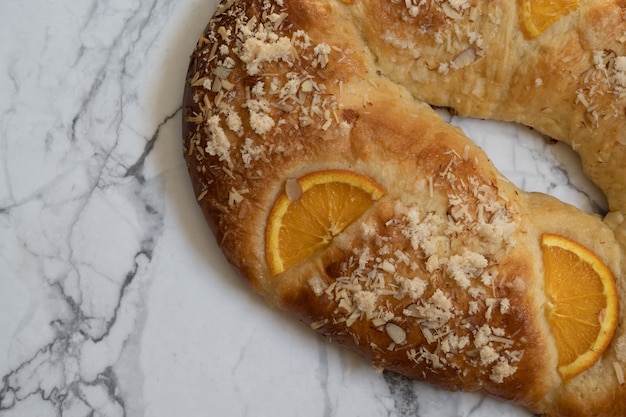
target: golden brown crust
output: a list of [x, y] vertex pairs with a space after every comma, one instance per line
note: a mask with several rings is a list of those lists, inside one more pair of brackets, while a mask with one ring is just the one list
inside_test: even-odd
[[[614, 272], [622, 301], [625, 293], [626, 249], [626, 171], [624, 96], [622, 70], [626, 71], [626, 22], [618, 2], [585, 2], [532, 42], [522, 37], [516, 0], [415, 2], [372, 0], [341, 1], [337, 0], [231, 0], [223, 2], [198, 42], [191, 59], [184, 97], [184, 153], [197, 199], [227, 258], [239, 269], [249, 284], [272, 304], [285, 309], [322, 334], [370, 359], [375, 365], [454, 390], [482, 391], [552, 416], [621, 415], [626, 409], [626, 394], [617, 375], [626, 365], [626, 330], [620, 325], [609, 348], [595, 366], [565, 383], [558, 374], [556, 348], [544, 315], [543, 271], [540, 244], [541, 233], [556, 233], [572, 238], [596, 252]], [[425, 103], [452, 108], [462, 114], [525, 123], [556, 139], [568, 142], [580, 153], [586, 173], [606, 192], [612, 211], [604, 221], [545, 195], [525, 193], [503, 178], [485, 154], [458, 129], [447, 124]], [[284, 272], [272, 277], [265, 258], [265, 227], [269, 211], [288, 179], [324, 169], [347, 169], [369, 176], [387, 191], [364, 216], [334, 239], [330, 246]], [[612, 25], [608, 36], [585, 23], [590, 18]]]

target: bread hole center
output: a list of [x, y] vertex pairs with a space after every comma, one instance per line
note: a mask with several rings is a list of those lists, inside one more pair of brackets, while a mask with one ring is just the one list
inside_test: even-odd
[[514, 184], [525, 191], [546, 193], [589, 213], [605, 215], [609, 209], [605, 194], [583, 173], [580, 158], [567, 144], [553, 141], [537, 132], [518, 124], [453, 116], [443, 110], [438, 110], [448, 122], [460, 127], [472, 140], [486, 152], [500, 172]]

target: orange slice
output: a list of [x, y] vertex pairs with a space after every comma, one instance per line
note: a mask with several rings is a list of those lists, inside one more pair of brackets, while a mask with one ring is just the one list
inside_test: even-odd
[[287, 180], [283, 191], [276, 200], [269, 216], [266, 228], [265, 243], [266, 257], [272, 274], [278, 274], [319, 250], [329, 245], [333, 238], [371, 207], [384, 193], [384, 189], [370, 178], [348, 170], [328, 170], [315, 172], [296, 179]]
[[538, 36], [548, 27], [570, 11], [575, 10], [579, 7], [579, 0], [520, 0], [520, 14], [521, 28], [527, 38], [531, 39]]
[[548, 300], [546, 310], [547, 318], [557, 345], [558, 355], [558, 371], [564, 379], [570, 378], [591, 367], [600, 357], [610, 342], [618, 322], [619, 308], [619, 300], [615, 280], [610, 270], [596, 254], [580, 244], [560, 235], [544, 234], [541, 241], [543, 256], [545, 279], [545, 289]]

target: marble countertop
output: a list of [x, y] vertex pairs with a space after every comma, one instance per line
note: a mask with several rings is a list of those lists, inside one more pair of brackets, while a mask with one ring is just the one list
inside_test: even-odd
[[[361, 359], [330, 344], [291, 318], [273, 310], [251, 293], [223, 258], [198, 209], [187, 176], [181, 148], [181, 98], [188, 57], [218, 2], [211, 0], [126, 0], [86, 1], [4, 0], [0, 17], [0, 177], [0, 417], [93, 416], [417, 416], [421, 417], [500, 416], [531, 416], [527, 411], [475, 394], [451, 393], [389, 374], [377, 374]], [[504, 174], [524, 189], [547, 192], [589, 211], [603, 211], [603, 196], [581, 174], [578, 159], [564, 146], [550, 144], [536, 133], [510, 124], [453, 118], [446, 115], [487, 151]]]

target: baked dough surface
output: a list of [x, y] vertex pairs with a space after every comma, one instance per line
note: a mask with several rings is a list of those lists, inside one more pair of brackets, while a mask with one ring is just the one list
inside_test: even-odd
[[[626, 414], [626, 390], [619, 374], [626, 366], [626, 331], [620, 323], [611, 344], [594, 367], [565, 382], [557, 373], [557, 350], [545, 318], [541, 234], [556, 233], [579, 242], [599, 255], [615, 274], [622, 306], [625, 292], [626, 243], [626, 5], [617, 1], [582, 1], [578, 9], [561, 18], [536, 39], [527, 40], [520, 30], [517, 1], [281, 0], [229, 0], [222, 3], [199, 40], [191, 59], [184, 97], [184, 153], [197, 199], [224, 253], [256, 292], [329, 338], [371, 360], [374, 365], [453, 390], [482, 391], [551, 416], [620, 416]], [[335, 238], [329, 247], [280, 274], [272, 277], [265, 258], [265, 227], [270, 210], [289, 179], [325, 169], [345, 169], [369, 176], [387, 191], [364, 216]], [[446, 107], [461, 115], [522, 123], [571, 146], [581, 157], [584, 171], [606, 194], [611, 211], [602, 217], [588, 214], [547, 195], [524, 192], [504, 178], [481, 149], [456, 128], [444, 122], [430, 106]]]

